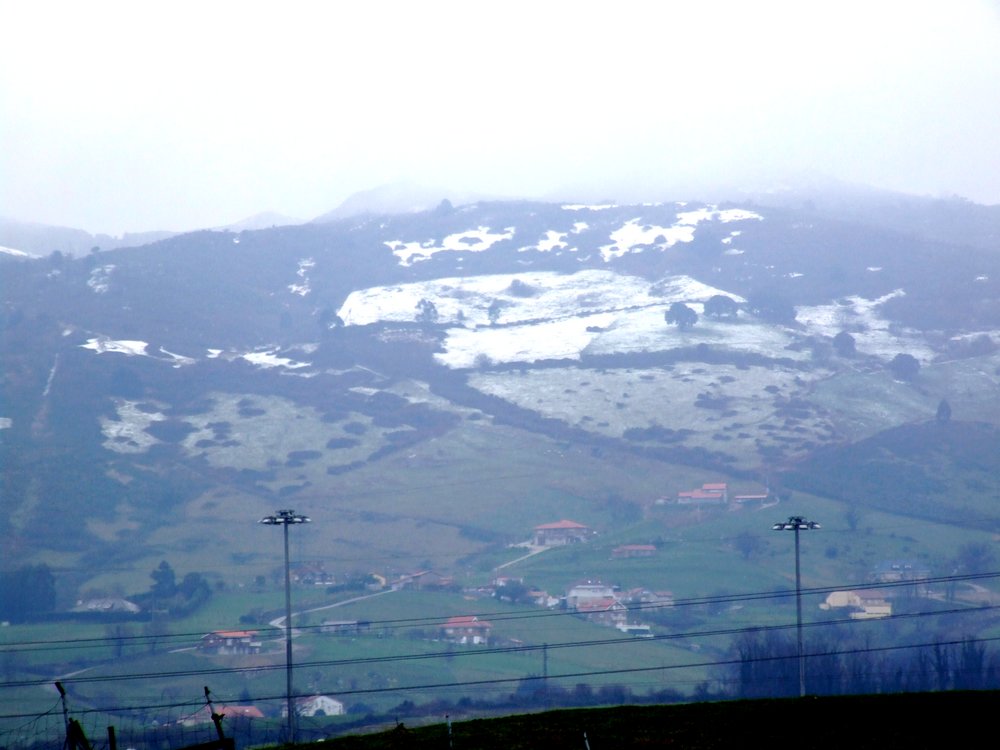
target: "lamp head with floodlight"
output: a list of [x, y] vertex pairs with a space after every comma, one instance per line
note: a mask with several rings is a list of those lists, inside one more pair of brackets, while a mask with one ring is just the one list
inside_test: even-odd
[[280, 510], [274, 515], [266, 516], [258, 521], [258, 523], [268, 525], [283, 525], [307, 523], [312, 521], [308, 516], [297, 514], [292, 510]]
[[821, 529], [821, 525], [817, 522], [805, 520], [802, 516], [794, 516], [789, 518], [787, 522], [780, 522], [773, 525], [771, 530], [779, 531], [784, 530], [788, 531], [811, 530]]

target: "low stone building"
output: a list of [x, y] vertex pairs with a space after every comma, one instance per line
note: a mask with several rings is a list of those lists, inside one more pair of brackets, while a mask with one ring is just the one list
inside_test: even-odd
[[564, 519], [559, 521], [540, 525], [534, 528], [533, 542], [536, 546], [551, 547], [583, 542], [587, 541], [594, 535], [594, 531], [585, 525], [571, 520]]

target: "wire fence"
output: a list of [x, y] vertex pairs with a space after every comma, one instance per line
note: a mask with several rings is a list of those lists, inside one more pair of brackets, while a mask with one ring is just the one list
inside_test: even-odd
[[[332, 691], [344, 699], [372, 696], [400, 702], [399, 712], [356, 711], [346, 716], [298, 716], [295, 737], [305, 743], [368, 727], [391, 729], [399, 715], [437, 716], [503, 709], [689, 700], [708, 688], [685, 676], [697, 670], [715, 670], [712, 698], [779, 694], [797, 655], [778, 639], [789, 635], [795, 625], [786, 623], [755, 628], [721, 628], [663, 634], [651, 639], [596, 638], [584, 641], [414, 653], [308, 662], [301, 666], [326, 667], [350, 663], [377, 664], [415, 660], [495, 658], [499, 655], [566, 648], [606, 650], [612, 643], [628, 648], [665, 640], [712, 636], [727, 636], [733, 644], [728, 654], [715, 653], [680, 664], [496, 677], [458, 681], [441, 681]], [[996, 606], [962, 607], [894, 616], [882, 621], [832, 620], [804, 623], [807, 632], [814, 633], [807, 658], [811, 684], [833, 693], [847, 684], [902, 690], [1000, 686], [1000, 660], [987, 650], [995, 638], [926, 638], [917, 642], [834, 648], [823, 643], [828, 628], [896, 627], [901, 621], [944, 616], [997, 618]], [[128, 706], [70, 704], [68, 712], [56, 697], [46, 710], [17, 711], [17, 702], [2, 699], [25, 689], [52, 688], [52, 680], [21, 678], [0, 683], [0, 750], [28, 750], [64, 746], [67, 736], [67, 717], [78, 721], [93, 750], [112, 750], [108, 727], [114, 727], [116, 750], [165, 750], [208, 742], [218, 737], [206, 701], [200, 694]], [[279, 744], [289, 740], [287, 720], [280, 715], [285, 695], [256, 695], [215, 707], [224, 715], [223, 730], [240, 747]], [[240, 671], [239, 667], [152, 673], [120, 673], [112, 679], [149, 682], [179, 676], [211, 678], [213, 674]], [[12, 652], [40, 649], [91, 648], [94, 641], [111, 639], [24, 641], [5, 644], [1, 650]], [[788, 592], [707, 597], [678, 602], [673, 606], [730, 604], [757, 598], [787, 598]], [[375, 623], [391, 630], [431, 623], [426, 617]], [[571, 612], [507, 611], [506, 618], [573, 616]], [[998, 576], [1000, 573], [933, 579], [937, 584]], [[63, 679], [84, 683], [112, 678], [83, 674]], [[808, 589], [813, 596], [845, 587]], [[663, 689], [668, 684], [676, 688], [687, 681], [686, 691]], [[871, 677], [880, 670], [892, 676]], [[422, 706], [411, 703], [419, 695]], [[484, 613], [496, 621], [497, 613]]]

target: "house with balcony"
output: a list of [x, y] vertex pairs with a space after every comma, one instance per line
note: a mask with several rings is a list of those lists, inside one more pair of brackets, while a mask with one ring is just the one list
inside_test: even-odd
[[455, 616], [448, 619], [441, 627], [441, 635], [443, 639], [449, 642], [461, 645], [488, 645], [492, 629], [491, 623], [479, 619], [476, 615], [468, 616]]

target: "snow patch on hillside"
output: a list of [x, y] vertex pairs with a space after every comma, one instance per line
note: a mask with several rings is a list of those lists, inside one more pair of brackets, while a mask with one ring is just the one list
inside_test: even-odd
[[498, 242], [511, 239], [514, 235], [514, 227], [508, 227], [502, 233], [493, 232], [486, 226], [475, 229], [449, 235], [439, 242], [432, 240], [409, 242], [398, 240], [388, 241], [384, 243], [399, 259], [400, 265], [409, 266], [416, 262], [427, 260], [436, 253], [444, 251], [461, 252], [484, 252]]
[[0, 246], [0, 254], [3, 254], [21, 258], [37, 258], [39, 256], [20, 250], [3, 246]]
[[691, 242], [694, 238], [695, 226], [676, 224], [669, 227], [653, 225], [639, 225], [640, 217], [628, 221], [620, 228], [610, 234], [611, 243], [599, 248], [603, 259], [607, 262], [631, 252], [641, 252], [646, 247], [652, 246], [662, 250], [673, 246], [679, 242]]
[[[741, 209], [730, 209], [720, 210], [714, 207], [705, 207], [694, 210], [678, 213], [674, 224], [667, 226], [640, 224], [641, 218], [630, 219], [620, 228], [611, 232], [610, 243], [599, 248], [605, 262], [632, 252], [640, 252], [649, 247], [665, 250], [679, 243], [689, 243], [693, 241], [697, 227], [701, 222], [716, 221], [723, 223], [752, 220], [763, 220], [762, 216], [753, 212]], [[738, 234], [731, 233], [729, 239]]]
[[147, 351], [148, 343], [144, 341], [136, 340], [112, 340], [106, 337], [96, 337], [88, 340], [86, 344], [79, 345], [83, 348], [92, 350], [98, 353], [120, 353], [130, 356], [149, 356]]
[[468, 368], [492, 363], [511, 362], [533, 362], [546, 359], [579, 359], [581, 353], [597, 334], [594, 330], [611, 324], [616, 317], [612, 312], [599, 314], [545, 321], [529, 325], [518, 325], [470, 330], [463, 328], [449, 329], [445, 344], [446, 353], [434, 355], [436, 360], [452, 368]]
[[[701, 314], [704, 301], [717, 294], [729, 293], [681, 274], [652, 283], [639, 277], [598, 270], [588, 270], [570, 274], [539, 272], [442, 279], [355, 291], [337, 312], [346, 325], [365, 325], [380, 322], [415, 322], [422, 299], [432, 303], [438, 314], [437, 323], [453, 326], [444, 333], [443, 352], [436, 355], [437, 360], [452, 368], [468, 368], [488, 363], [529, 362], [547, 359], [579, 359], [583, 353], [608, 354], [619, 352], [654, 351], [705, 344], [786, 357], [805, 356], [782, 351], [792, 341], [788, 332], [747, 319], [725, 322], [702, 318], [693, 329], [682, 331], [665, 323], [664, 313], [674, 301], [687, 303]], [[745, 301], [739, 295], [729, 294], [738, 303]], [[495, 323], [489, 319], [493, 307]]]
[[100, 417], [101, 430], [105, 438], [102, 444], [104, 448], [113, 452], [130, 454], [143, 453], [160, 441], [145, 430], [154, 422], [167, 420], [166, 415], [158, 411], [152, 411], [145, 404], [141, 409], [138, 402], [123, 400], [115, 400], [116, 416], [113, 420], [106, 417]]
[[350, 294], [337, 313], [346, 325], [365, 325], [383, 321], [403, 322], [416, 320], [418, 303], [422, 300], [433, 302], [438, 314], [438, 322], [472, 327], [490, 325], [489, 307], [495, 303], [501, 308], [496, 323], [508, 325], [518, 323], [537, 322], [596, 313], [667, 304], [674, 301], [704, 301], [713, 295], [725, 292], [686, 276], [670, 277], [654, 284], [641, 278], [600, 270], [585, 270], [572, 274], [561, 274], [547, 271], [446, 278], [355, 291]]
[[[567, 243], [563, 241], [567, 234], [566, 232], [559, 232], [552, 230], [548, 230], [542, 240], [533, 248], [540, 252], [550, 252], [554, 250], [568, 248]], [[527, 250], [532, 248], [522, 248], [522, 251]]]
[[110, 286], [111, 273], [113, 272], [116, 266], [113, 264], [107, 264], [93, 268], [86, 283], [96, 294], [104, 294], [109, 290]]
[[241, 358], [259, 367], [267, 369], [267, 368], [282, 367], [288, 369], [297, 369], [311, 366], [311, 363], [300, 362], [284, 357], [279, 357], [276, 350], [269, 351], [260, 351], [250, 352], [240, 355]]
[[314, 259], [310, 257], [299, 261], [296, 274], [300, 281], [288, 285], [288, 290], [292, 293], [303, 297], [309, 294], [311, 290], [310, 281], [308, 273], [315, 265]]
[[862, 353], [889, 359], [902, 352], [908, 353], [925, 363], [932, 360], [936, 353], [921, 338], [918, 332], [903, 328], [881, 317], [878, 308], [886, 302], [906, 294], [901, 288], [875, 299], [868, 299], [858, 296], [849, 296], [827, 305], [796, 307], [796, 320], [808, 329], [809, 334], [833, 337], [842, 331], [847, 331], [854, 337], [857, 350]]

